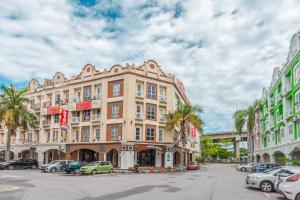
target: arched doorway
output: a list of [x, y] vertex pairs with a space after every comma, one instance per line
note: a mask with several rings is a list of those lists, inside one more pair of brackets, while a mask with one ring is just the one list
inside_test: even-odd
[[107, 151], [106, 157], [106, 161], [110, 161], [112, 163], [113, 167], [118, 167], [118, 160], [119, 162], [118, 155], [119, 157], [118, 152], [116, 149], [111, 149], [108, 153]]
[[141, 166], [155, 166], [156, 160], [156, 150], [152, 149], [145, 149], [147, 150], [143, 150], [137, 153], [137, 164]]
[[299, 166], [300, 164], [300, 148], [295, 148], [291, 153], [292, 160], [292, 164], [295, 165]]
[[275, 152], [273, 156], [274, 156], [274, 158], [275, 164], [284, 165], [285, 165], [286, 161], [285, 162], [285, 157], [284, 153], [283, 153], [279, 151]]
[[[80, 149], [76, 151], [72, 153], [71, 153], [71, 158], [74, 160], [84, 161], [87, 162], [98, 161], [99, 159], [99, 153], [97, 153], [97, 152], [90, 149]], [[73, 154], [77, 155], [78, 156], [74, 158], [74, 156], [72, 155]]]
[[270, 155], [268, 153], [264, 153], [263, 156], [263, 162], [266, 163], [270, 163]]
[[49, 163], [55, 160], [64, 160], [65, 158], [65, 153], [56, 149], [51, 149], [49, 150], [48, 150], [43, 153], [44, 157], [44, 163]]
[[35, 159], [38, 159], [38, 153], [34, 150], [25, 150], [21, 152], [18, 154], [19, 159], [20, 158]]
[[174, 166], [178, 166], [180, 163], [180, 154], [177, 150], [175, 153], [174, 151], [174, 155], [173, 158], [174, 156], [173, 160], [173, 164]]
[[259, 154], [257, 154], [256, 157], [256, 162], [259, 163], [260, 163], [261, 158]]
[[[5, 160], [5, 152], [7, 151], [3, 150], [1, 151], [0, 152], [0, 162]], [[13, 160], [14, 158], [14, 154], [11, 150], [10, 152], [10, 160]]]

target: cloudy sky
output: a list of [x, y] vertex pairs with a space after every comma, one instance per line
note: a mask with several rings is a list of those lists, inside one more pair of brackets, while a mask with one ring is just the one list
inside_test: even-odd
[[300, 21], [300, 3], [290, 0], [255, 1], [213, 0], [189, 0], [185, 1], [171, 0], [121, 0], [0, 0], [0, 83], [14, 83], [21, 87], [32, 78], [40, 80], [51, 78], [55, 72], [60, 71], [69, 76], [78, 74], [83, 66], [88, 63], [95, 65], [99, 70], [118, 64], [134, 63], [141, 64], [146, 60], [153, 59], [159, 63], [165, 72], [174, 74], [184, 82], [188, 95], [193, 103], [201, 105], [205, 111], [203, 118], [206, 124], [205, 130], [209, 132], [227, 130], [232, 130], [232, 114], [237, 107], [241, 108], [248, 105], [256, 98], [260, 97], [262, 87], [270, 83], [273, 68], [282, 65], [286, 59], [290, 39], [295, 32], [299, 31]]

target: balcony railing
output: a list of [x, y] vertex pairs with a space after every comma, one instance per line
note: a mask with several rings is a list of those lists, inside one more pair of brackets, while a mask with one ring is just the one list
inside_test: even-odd
[[166, 96], [160, 96], [160, 102], [166, 102], [167, 100]]
[[72, 117], [71, 119], [71, 123], [79, 123], [80, 121], [80, 117]]
[[82, 121], [84, 122], [88, 122], [92, 119], [91, 118], [88, 114], [87, 116], [83, 116]]
[[136, 92], [136, 96], [139, 97], [143, 97], [143, 91], [141, 90], [137, 90]]
[[43, 105], [44, 108], [46, 108], [51, 106], [51, 102], [44, 102]]
[[297, 111], [300, 110], [300, 102], [296, 102], [296, 107]]
[[94, 96], [93, 95], [93, 99], [101, 99], [101, 94], [99, 94], [101, 93], [97, 94]]
[[41, 108], [41, 104], [35, 104], [34, 106], [34, 110], [37, 111], [39, 111]]
[[101, 115], [99, 114], [95, 114], [97, 115], [92, 115], [92, 121], [100, 121], [101, 119]]
[[288, 110], [285, 112], [286, 116], [290, 116], [294, 113], [293, 112], [292, 110]]
[[42, 122], [43, 126], [50, 126], [51, 122], [50, 120], [45, 120]]
[[80, 102], [80, 98], [78, 97], [74, 97], [72, 100], [72, 102], [76, 103]]
[[290, 91], [291, 89], [290, 83], [287, 83], [286, 87], [285, 85], [283, 92], [284, 90], [284, 93], [286, 93]]
[[165, 123], [166, 122], [166, 118], [164, 116], [160, 116], [159, 120], [160, 122], [164, 122]]
[[145, 119], [144, 118], [144, 116], [142, 112], [138, 112], [140, 113], [136, 113], [136, 119], [141, 120]]
[[82, 142], [89, 142], [89, 137], [82, 137], [81, 143]]

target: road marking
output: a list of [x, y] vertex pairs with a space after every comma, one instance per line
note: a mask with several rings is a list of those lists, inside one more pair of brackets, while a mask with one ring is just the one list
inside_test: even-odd
[[23, 176], [19, 176], [9, 175], [2, 175], [2, 178], [21, 178]]
[[10, 185], [0, 185], [0, 192], [12, 191], [20, 189], [21, 188], [16, 186]]

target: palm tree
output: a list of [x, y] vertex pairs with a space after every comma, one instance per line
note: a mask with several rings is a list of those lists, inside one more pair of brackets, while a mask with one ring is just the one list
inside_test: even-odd
[[183, 157], [183, 153], [184, 149], [186, 146], [187, 142], [187, 138], [189, 131], [189, 126], [192, 125], [199, 130], [202, 131], [203, 126], [204, 124], [199, 115], [203, 113], [202, 107], [198, 106], [199, 105], [180, 104], [177, 109], [173, 112], [166, 115], [167, 122], [165, 128], [167, 131], [171, 131], [175, 129], [176, 127], [179, 128], [179, 132], [174, 131], [176, 135], [173, 137], [177, 140], [175, 142], [177, 146], [181, 141], [182, 146], [180, 154], [180, 165], [183, 166], [184, 164]]
[[[257, 100], [251, 105], [247, 107], [249, 108], [238, 110], [233, 114], [233, 116], [235, 127], [236, 133], [239, 135], [241, 135], [244, 127], [245, 125], [247, 126], [248, 140], [250, 135], [251, 137], [255, 124], [255, 115], [257, 110], [256, 110], [259, 105], [259, 101]], [[237, 156], [239, 159], [239, 152], [237, 152]]]
[[34, 127], [36, 118], [34, 114], [29, 112], [26, 108], [28, 103], [29, 103], [29, 99], [25, 98], [24, 95], [29, 90], [26, 88], [19, 90], [13, 85], [9, 86], [1, 85], [0, 88], [0, 121], [8, 130], [6, 137], [6, 145], [5, 160], [9, 160], [10, 158], [11, 135], [14, 135], [16, 131], [19, 127], [26, 129], [31, 128], [29, 127]]

